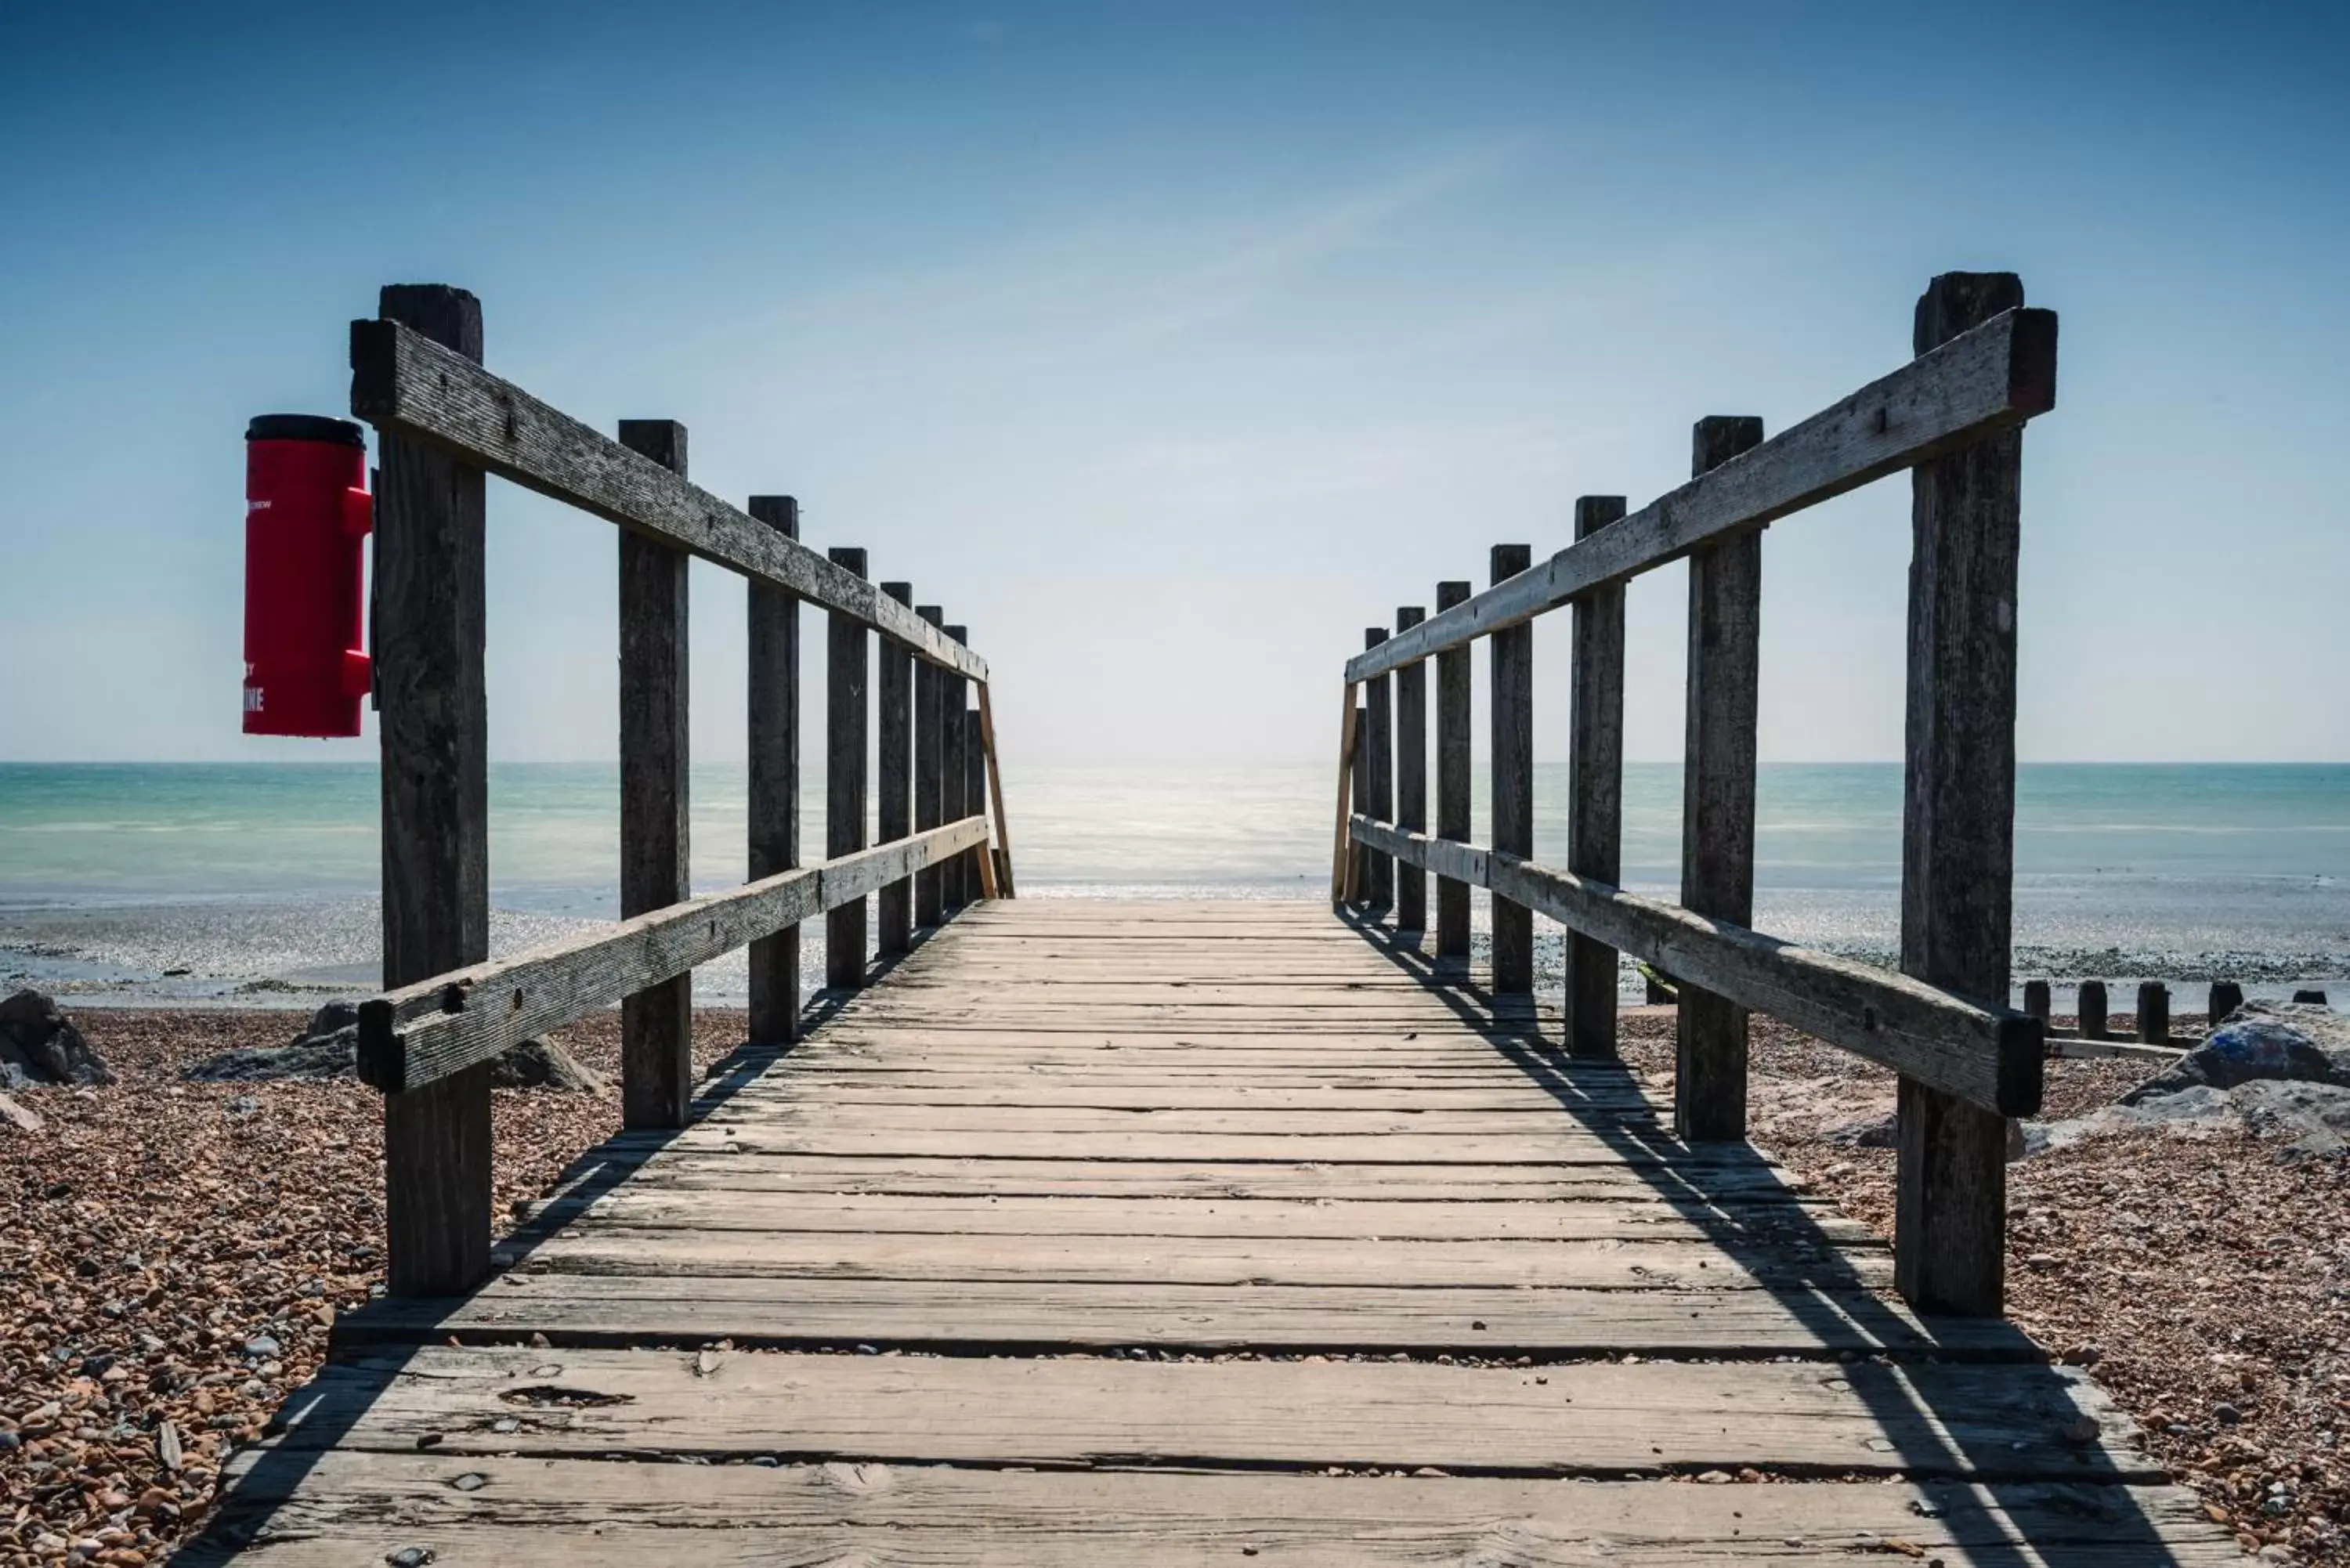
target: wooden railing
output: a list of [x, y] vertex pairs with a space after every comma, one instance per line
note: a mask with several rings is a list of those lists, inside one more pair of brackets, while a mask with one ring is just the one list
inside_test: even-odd
[[[1492, 992], [1499, 1011], [1532, 995], [1532, 913], [1567, 927], [1564, 1043], [1575, 1055], [1615, 1054], [1619, 952], [1679, 980], [1675, 1129], [1686, 1140], [1742, 1139], [1746, 1124], [1747, 1012], [1759, 1010], [1898, 1073], [1898, 1285], [1919, 1309], [1992, 1316], [2002, 1309], [2007, 1119], [2036, 1113], [2043, 1087], [2043, 1023], [2009, 1007], [2021, 426], [2054, 405], [2055, 316], [2027, 307], [2012, 274], [1939, 276], [1918, 303], [1913, 361], [1772, 440], [1753, 418], [1707, 418], [1696, 426], [1692, 481], [1632, 514], [1617, 496], [1576, 502], [1574, 543], [1536, 565], [1524, 545], [1495, 545], [1489, 589], [1439, 584], [1435, 615], [1406, 607], [1347, 663], [1331, 894], [1336, 902], [1393, 906], [1400, 930], [1425, 923], [1424, 876], [1438, 877], [1435, 952], [1440, 961], [1466, 961], [1470, 887], [1492, 892]], [[1900, 974], [1795, 947], [1747, 929], [1752, 920], [1762, 537], [1766, 524], [1903, 469], [1913, 482]], [[1688, 559], [1690, 620], [1680, 904], [1626, 893], [1620, 879], [1625, 585], [1635, 576]], [[1532, 620], [1564, 606], [1573, 620], [1567, 866], [1532, 860]], [[1469, 846], [1470, 645], [1482, 637], [1491, 645], [1492, 846]], [[1425, 659], [1436, 661], [1436, 834], [1427, 825]]]
[[[476, 1284], [491, 1267], [490, 1062], [515, 1043], [620, 1002], [623, 1120], [633, 1129], [684, 1126], [692, 1095], [691, 970], [749, 945], [752, 1041], [789, 1044], [799, 1033], [799, 924], [826, 917], [828, 985], [851, 990], [866, 981], [870, 950], [889, 960], [964, 903], [1014, 890], [986, 666], [936, 606], [915, 607], [910, 584], [869, 582], [862, 548], [817, 553], [798, 543], [796, 501], [760, 495], [741, 511], [687, 482], [685, 428], [669, 421], [622, 421], [615, 441], [484, 369], [479, 302], [442, 285], [385, 288], [379, 318], [351, 325], [352, 412], [378, 429], [374, 644], [381, 754], [385, 993], [360, 1005], [360, 1075], [384, 1094], [389, 1285], [394, 1295], [451, 1294]], [[619, 525], [620, 922], [489, 962], [484, 526], [490, 473]], [[748, 877], [741, 888], [693, 898], [689, 884], [687, 565], [696, 556], [748, 579]], [[799, 812], [799, 604], [828, 611], [825, 861], [801, 866]], [[879, 780], [867, 779], [868, 708], [878, 714]], [[878, 702], [868, 700], [869, 633], [880, 633]], [[867, 844], [868, 797], [883, 843]]]

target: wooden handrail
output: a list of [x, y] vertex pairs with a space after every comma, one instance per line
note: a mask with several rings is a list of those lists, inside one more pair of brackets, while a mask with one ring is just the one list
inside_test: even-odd
[[388, 319], [360, 319], [351, 323], [352, 412], [383, 431], [425, 443], [479, 468], [849, 618], [896, 639], [922, 659], [979, 680], [987, 679], [986, 662], [859, 577], [747, 514], [405, 326]]
[[2007, 1117], [2036, 1116], [2042, 1100], [2043, 1029], [2041, 1021], [2014, 1010], [1985, 1008], [1904, 975], [1810, 949], [1513, 856], [1404, 831], [1357, 814], [1350, 818], [1350, 836], [1427, 870], [1487, 889], [1681, 980]]
[[975, 815], [922, 834], [676, 904], [606, 927], [560, 938], [510, 957], [454, 971], [373, 997], [359, 1005], [359, 1076], [386, 1094], [410, 1091], [496, 1056], [515, 1044], [567, 1023], [778, 930], [856, 901], [896, 880], [987, 841], [987, 819]]
[[1712, 539], [1753, 529], [1880, 478], [2022, 423], [2054, 407], [2056, 317], [2053, 311], [2020, 308], [2003, 312], [1811, 418], [1529, 568], [1347, 660], [1344, 679], [1357, 683], [1545, 613], [1590, 590], [1620, 582], [1670, 563]]

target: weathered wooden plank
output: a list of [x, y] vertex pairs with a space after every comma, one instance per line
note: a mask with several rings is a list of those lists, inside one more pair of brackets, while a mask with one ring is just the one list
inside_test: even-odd
[[[963, 721], [967, 700], [966, 682], [959, 676], [945, 673], [941, 679], [941, 808], [944, 820], [954, 821], [972, 815], [969, 797], [968, 732]], [[940, 872], [942, 909], [950, 915], [976, 899], [976, 888], [970, 884], [968, 860], [960, 855], [941, 863]], [[969, 637], [966, 626], [951, 624], [943, 628], [947, 636], [960, 645]]]
[[[2010, 991], [2022, 431], [2001, 431], [1918, 468], [1912, 475], [1913, 554], [1909, 598], [1901, 951], [1903, 971], [1965, 996], [2003, 1003]], [[1995, 1106], [1968, 1102], [1926, 1076], [1905, 1074], [1899, 1088], [1897, 1223], [1903, 1295], [1935, 1310], [1996, 1315], [2003, 1302], [2006, 1129]], [[1921, 362], [1982, 330], [1978, 322], [2016, 319], [2022, 305], [2022, 286], [2012, 274], [1948, 274], [1935, 279], [1917, 305], [1914, 346]], [[2052, 381], [2054, 325], [2047, 324]]]
[[[1619, 583], [1593, 589], [1573, 600], [1569, 779], [1570, 805], [1567, 868], [1577, 876], [1613, 886], [1620, 881], [1626, 594]], [[1582, 932], [1568, 931], [1565, 943], [1565, 1033], [1571, 1053], [1600, 1059], [1616, 1054], [1618, 994], [1618, 955], [1615, 949]], [[1622, 519], [1626, 502], [1619, 496], [1583, 496], [1575, 503], [1575, 536], [1579, 541]]]
[[[878, 732], [876, 794], [876, 841], [884, 843], [907, 836], [912, 830], [911, 772], [912, 675], [916, 660], [894, 639], [884, 638], [879, 646], [876, 704]], [[911, 944], [913, 901], [910, 879], [886, 884], [879, 892], [876, 907], [878, 955], [886, 960], [906, 954]], [[885, 582], [881, 585], [884, 595], [910, 607], [912, 600], [911, 584]]]
[[[867, 848], [869, 649], [866, 626], [854, 617], [837, 611], [827, 616], [826, 832], [827, 858], [839, 859]], [[830, 908], [826, 916], [827, 987], [839, 992], [863, 986], [868, 956], [868, 907], [863, 896]], [[827, 553], [832, 564], [860, 580], [867, 575], [867, 553], [859, 547], [834, 547]]]
[[[1683, 1146], [1660, 1134], [1645, 1138], [1578, 1127], [1563, 1116], [1561, 1125], [1520, 1134], [1313, 1132], [1218, 1133], [1144, 1131], [1082, 1132], [1046, 1130], [979, 1132], [905, 1127], [787, 1128], [702, 1124], [671, 1136], [681, 1155], [727, 1153], [780, 1159], [819, 1155], [874, 1158], [1054, 1158], [1083, 1161], [1193, 1158], [1209, 1162], [1312, 1160], [1407, 1165], [1616, 1163], [1656, 1167], [1700, 1164], [1710, 1145]], [[611, 1147], [627, 1149], [639, 1135], [626, 1134]]]
[[[1655, 1480], [1560, 1482], [1547, 1479], [1107, 1471], [1084, 1474], [838, 1462], [803, 1466], [614, 1465], [588, 1460], [359, 1452], [316, 1455], [291, 1465], [268, 1449], [241, 1453], [228, 1470], [236, 1490], [215, 1533], [254, 1532], [273, 1563], [323, 1568], [383, 1561], [421, 1542], [448, 1568], [570, 1568], [593, 1561], [676, 1563], [681, 1568], [777, 1568], [780, 1564], [856, 1563], [864, 1568], [955, 1568], [1015, 1563], [1049, 1568], [1226, 1564], [1254, 1557], [1296, 1568], [1425, 1568], [1442, 1563], [1534, 1568], [1693, 1568], [1732, 1561], [1842, 1568], [1873, 1542], [1887, 1556], [1985, 1567], [2015, 1561], [2018, 1541], [2046, 1568], [2216, 1568], [2241, 1561], [2237, 1547], [2185, 1489], [2052, 1483], [1981, 1486], [1960, 1482], [1692, 1486]], [[182, 1559], [195, 1568], [219, 1561], [209, 1542]]]
[[[485, 480], [481, 469], [389, 431], [380, 443], [374, 541], [374, 678], [380, 752], [383, 960], [387, 985], [404, 984], [484, 959], [488, 950], [485, 639]], [[389, 1288], [398, 1295], [440, 1295], [468, 1288], [488, 1272], [491, 1220], [491, 1096], [486, 1066], [388, 1095], [383, 1113]], [[481, 306], [471, 293], [441, 286], [390, 286], [381, 291], [382, 316], [445, 347], [446, 358], [471, 364], [482, 357]]]
[[997, 896], [1006, 900], [1016, 897], [1016, 887], [993, 711], [990, 682], [981, 680], [975, 687], [980, 722], [981, 742], [985, 761], [987, 797], [992, 806], [994, 833], [993, 857], [999, 887]]
[[534, 1217], [565, 1220], [574, 1235], [586, 1237], [639, 1230], [866, 1235], [925, 1234], [943, 1236], [1274, 1239], [1469, 1242], [1497, 1240], [1713, 1241], [1729, 1248], [1771, 1248], [1825, 1243], [1867, 1247], [1878, 1244], [1865, 1226], [1794, 1199], [1741, 1207], [1737, 1213], [1684, 1212], [1657, 1199], [1570, 1203], [1492, 1199], [1444, 1203], [995, 1195], [958, 1199], [694, 1191], [623, 1189], [588, 1201], [556, 1199], [534, 1205]]
[[1567, 546], [1542, 567], [1513, 577], [1347, 664], [1346, 679], [1355, 682], [1544, 613], [1585, 592], [1666, 565], [1711, 539], [1755, 528], [1887, 475], [2020, 425], [2054, 405], [2056, 322], [2053, 312], [2017, 309], [2000, 315], [1783, 432], [1741, 460], [1688, 483], [1624, 519], [1621, 524]]
[[[1389, 677], [1382, 675], [1365, 683], [1365, 814], [1386, 823], [1394, 821], [1393, 738], [1392, 684]], [[1395, 867], [1393, 857], [1373, 852], [1367, 855], [1366, 897], [1370, 905], [1380, 909], [1393, 907]], [[1376, 647], [1390, 635], [1386, 628], [1369, 628], [1365, 632], [1366, 648]]]
[[[1629, 1200], [1657, 1194], [1659, 1178], [1654, 1163], [1620, 1159], [1590, 1145], [1562, 1152], [1552, 1160], [1498, 1165], [1331, 1160], [1316, 1149], [1263, 1160], [1220, 1161], [1173, 1151], [1161, 1159], [1095, 1160], [1042, 1156], [904, 1157], [802, 1154], [788, 1159], [739, 1157], [719, 1148], [667, 1150], [649, 1143], [602, 1146], [580, 1168], [602, 1179], [625, 1171], [633, 1184], [731, 1192], [872, 1193], [952, 1196], [1076, 1195], [1264, 1198], [1451, 1202], [1494, 1197], [1557, 1201]], [[1785, 1173], [1762, 1159], [1708, 1159], [1672, 1178], [1671, 1191], [1686, 1201], [1727, 1204], [1783, 1201], [1792, 1189]]]
[[581, 934], [567, 936], [502, 960], [455, 969], [360, 1003], [359, 1071], [364, 1081], [389, 1093], [434, 1080], [491, 1058], [515, 1043], [571, 1022], [655, 981], [688, 971], [763, 935], [816, 915], [975, 841], [984, 825], [967, 821], [816, 867], [799, 868]]
[[985, 663], [861, 580], [725, 503], [483, 369], [476, 360], [392, 319], [353, 321], [350, 340], [353, 416], [688, 553], [783, 589], [901, 641], [924, 659], [978, 680], [986, 678]]
[[[2085, 1376], [2067, 1369], [1936, 1365], [1587, 1362], [1530, 1369], [1295, 1361], [1149, 1363], [1087, 1357], [1014, 1361], [725, 1352], [705, 1374], [697, 1355], [422, 1346], [403, 1356], [359, 1356], [325, 1369], [301, 1403], [288, 1402], [281, 1446], [411, 1452], [432, 1432], [435, 1453], [561, 1458], [634, 1449], [691, 1454], [846, 1455], [918, 1462], [1437, 1467], [1502, 1473], [1616, 1474], [1748, 1467], [1868, 1475], [2161, 1481], [2161, 1472], [2131, 1449], [2131, 1425]], [[2066, 1435], [2085, 1416], [2104, 1438], [2083, 1445]]]
[[[1490, 781], [1492, 846], [1497, 852], [1529, 858], [1533, 856], [1533, 650], [1531, 624], [1523, 622], [1495, 631], [1490, 638], [1489, 716], [1491, 724]], [[1530, 996], [1534, 989], [1532, 909], [1496, 893], [1492, 901], [1492, 990], [1497, 1002]], [[1491, 581], [1497, 585], [1528, 569], [1532, 552], [1525, 545], [1495, 545], [1491, 550]]]
[[[1425, 662], [1414, 662], [1395, 673], [1395, 824], [1407, 831], [1426, 833], [1428, 826], [1428, 669]], [[1395, 880], [1395, 922], [1398, 931], [1419, 933], [1427, 927], [1427, 875], [1419, 867], [1390, 861]], [[1426, 619], [1425, 607], [1406, 606], [1396, 609], [1396, 625], [1399, 631]]]
[[[624, 529], [619, 535], [619, 649], [620, 912], [625, 920], [691, 898], [688, 555], [659, 539]], [[662, 979], [623, 997], [621, 1081], [623, 1124], [636, 1128], [683, 1126], [692, 1096], [691, 972]], [[620, 445], [682, 479], [687, 468], [686, 428], [671, 421], [627, 420], [619, 422]]]
[[1357, 686], [1349, 681], [1342, 693], [1342, 718], [1336, 796], [1336, 801], [1330, 893], [1332, 906], [1341, 906], [1348, 900], [1347, 868], [1353, 859], [1353, 846], [1347, 832], [1347, 821], [1353, 811], [1354, 759], [1358, 749]]
[[[1349, 765], [1349, 790], [1356, 798], [1356, 810], [1366, 810], [1371, 805], [1369, 777], [1368, 711], [1367, 702], [1357, 703], [1348, 732], [1351, 742]], [[1359, 909], [1370, 903], [1370, 849], [1357, 840], [1352, 843], [1345, 862], [1344, 905]]]
[[[1699, 915], [1751, 927], [1759, 690], [1762, 534], [1758, 529], [1713, 540], [1689, 555], [1681, 905]], [[1745, 1136], [1748, 1059], [1747, 1012], [1734, 999], [1712, 992], [1673, 971], [1683, 982], [1678, 992], [1676, 1124], [1683, 1137], [1731, 1140]], [[1694, 476], [1709, 472], [1762, 444], [1762, 421], [1752, 416], [1710, 416], [1697, 422], [1692, 436]]]
[[1547, 867], [1515, 861], [1479, 848], [1397, 833], [1357, 817], [1355, 833], [1384, 835], [1393, 854], [1419, 857], [1429, 869], [1482, 886], [1500, 886], [1546, 916], [1747, 1007], [2004, 1116], [2031, 1116], [2039, 1107], [2042, 1076], [2041, 1033], [2037, 1021], [2002, 1006], [1982, 1006], [1905, 976], [1795, 945]]
[[[974, 704], [964, 711], [966, 780], [964, 799], [966, 815], [986, 819], [989, 815], [987, 765], [980, 709]], [[980, 845], [965, 852], [965, 879], [975, 899], [993, 900], [996, 896], [994, 865], [984, 838]]]
[[[1466, 844], [1471, 831], [1471, 730], [1472, 673], [1470, 650], [1465, 641], [1436, 654], [1437, 748], [1436, 762], [1436, 837]], [[1470, 890], [1467, 883], [1438, 874], [1436, 958], [1464, 969], [1471, 952]], [[1435, 600], [1439, 615], [1468, 600], [1472, 585], [1464, 579], [1439, 582]]]
[[[748, 879], [754, 882], [799, 867], [800, 730], [800, 603], [795, 596], [755, 578], [748, 585]], [[749, 1036], [754, 1041], [788, 1044], [799, 1039], [801, 931], [795, 924], [753, 940], [749, 959]], [[798, 503], [787, 495], [751, 496], [747, 511], [754, 519], [796, 541], [798, 531]]]
[[[943, 811], [945, 679], [942, 671], [928, 664], [918, 664], [915, 670], [914, 805], [916, 831], [930, 831], [947, 820]], [[941, 869], [934, 864], [916, 872], [914, 923], [922, 928], [937, 928], [943, 920]], [[937, 605], [918, 607], [918, 617], [931, 626], [942, 628], [942, 608]]]
[[1880, 1247], [1820, 1247], [1811, 1254], [1784, 1244], [1741, 1255], [1710, 1241], [1388, 1241], [1375, 1246], [1355, 1240], [1285, 1238], [1274, 1244], [1211, 1237], [941, 1235], [595, 1229], [573, 1226], [533, 1246], [519, 1268], [546, 1273], [741, 1275], [765, 1277], [1159, 1282], [1200, 1285], [1304, 1285], [1409, 1288], [1455, 1286], [1637, 1291], [1664, 1287], [1717, 1291], [1780, 1290], [1791, 1285], [1859, 1291], [1890, 1288], [1891, 1256]]
[[1066, 1281], [993, 1282], [506, 1272], [496, 1286], [462, 1303], [382, 1301], [338, 1317], [338, 1348], [424, 1342], [513, 1343], [541, 1333], [559, 1345], [619, 1345], [734, 1339], [738, 1344], [813, 1347], [839, 1343], [1076, 1352], [1141, 1345], [1212, 1352], [1238, 1349], [1440, 1354], [1504, 1357], [1603, 1353], [1731, 1356], [1930, 1354], [1953, 1360], [2035, 1362], [2043, 1357], [2022, 1334], [1993, 1320], [1918, 1318], [1864, 1292], [1783, 1284], [1771, 1291], [1173, 1284]]

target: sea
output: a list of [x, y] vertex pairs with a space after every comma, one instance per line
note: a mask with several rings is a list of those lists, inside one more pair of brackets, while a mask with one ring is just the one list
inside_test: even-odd
[[[378, 774], [370, 763], [180, 764], [0, 763], [0, 987], [34, 986], [86, 1005], [309, 1007], [379, 985]], [[2324, 988], [2338, 1009], [2350, 992], [2350, 764], [2024, 764], [2018, 774], [2014, 979], [2051, 979], [2062, 1011], [2078, 980], [2172, 981], [2180, 1012], [2199, 1004], [2202, 982], [2230, 978], [2256, 997]], [[1021, 897], [1326, 898], [1334, 779], [1328, 767], [1033, 767], [1007, 771], [1005, 797]], [[1889, 966], [1898, 951], [1901, 774], [1896, 763], [1763, 765], [1758, 784], [1755, 926], [1790, 940]], [[617, 917], [619, 772], [614, 764], [501, 763], [490, 770], [493, 951], [507, 952]], [[1625, 777], [1624, 880], [1632, 890], [1672, 898], [1679, 880], [1679, 765], [1629, 764]], [[742, 765], [708, 764], [691, 779], [691, 869], [697, 893], [737, 884], [744, 877], [745, 778]], [[1566, 771], [1554, 765], [1535, 775], [1535, 857], [1565, 860]], [[744, 999], [745, 964], [740, 953], [696, 972], [696, 997], [718, 1005]], [[1538, 970], [1554, 981], [1561, 971], [1561, 933], [1538, 919]], [[821, 788], [804, 802], [803, 844], [824, 843]], [[805, 973], [823, 974], [821, 921], [807, 927]], [[1487, 839], [1482, 803], [1471, 837]]]

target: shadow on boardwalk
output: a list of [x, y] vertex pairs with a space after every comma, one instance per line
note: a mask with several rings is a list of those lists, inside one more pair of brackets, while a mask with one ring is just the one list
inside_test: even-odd
[[[1338, 918], [1521, 1072], [1652, 1188], [1657, 1197], [1746, 1268], [1792, 1319], [1828, 1339], [1862, 1332], [1879, 1350], [1865, 1357], [1839, 1357], [1843, 1376], [1887, 1430], [1877, 1441], [1917, 1477], [1973, 1477], [1973, 1485], [1945, 1489], [1958, 1507], [1972, 1495], [2023, 1514], [2027, 1499], [2045, 1500], [2047, 1480], [2017, 1482], [2008, 1439], [1975, 1433], [1980, 1409], [1942, 1409], [1903, 1369], [1915, 1361], [1957, 1359], [1939, 1345], [1934, 1318], [1918, 1318], [1927, 1338], [1848, 1264], [1842, 1245], [1795, 1206], [1772, 1205], [1769, 1231], [1756, 1229], [1738, 1198], [1709, 1192], [1710, 1177], [1776, 1167], [1743, 1143], [1743, 1158], [1714, 1149], [1704, 1162], [1687, 1159], [1688, 1147], [1653, 1121], [1644, 1126], [1614, 1108], [1638, 1076], [1622, 1062], [1570, 1057], [1542, 1034], [1538, 1018], [1497, 1015], [1492, 997], [1456, 961], [1440, 963], [1368, 911], [1347, 909]], [[2052, 1427], [2094, 1433], [2094, 1421], [2074, 1405], [2073, 1378], [2056, 1370], [2031, 1337], [2009, 1324], [2004, 1342], [1982, 1346], [1979, 1331], [1970, 1334], [1965, 1359], [1995, 1361], [2010, 1368], [2012, 1403], [2042, 1413]], [[2178, 1561], [2125, 1485], [2099, 1484], [2078, 1487], [2078, 1506], [2110, 1531], [2110, 1542], [2149, 1568]], [[2064, 1556], [2019, 1540], [2007, 1546], [1975, 1546], [1970, 1560], [1981, 1568], [2061, 1568]], [[2093, 1438], [2082, 1444], [2080, 1480], [2093, 1484], [2127, 1480]], [[1928, 1435], [1917, 1416], [1928, 1417], [1941, 1436]]]

